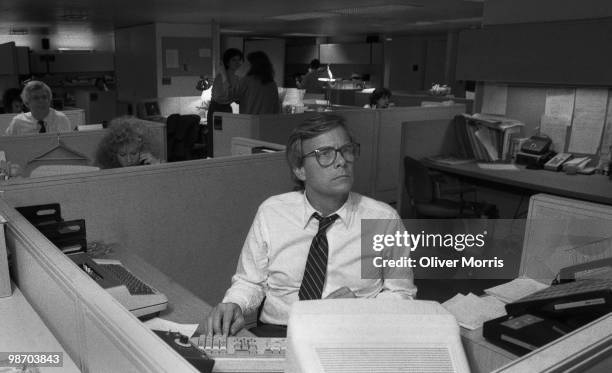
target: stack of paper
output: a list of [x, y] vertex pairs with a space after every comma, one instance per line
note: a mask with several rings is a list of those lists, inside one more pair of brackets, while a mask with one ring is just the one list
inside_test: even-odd
[[455, 316], [460, 326], [473, 330], [482, 327], [483, 322], [506, 315], [504, 303], [493, 297], [488, 296], [480, 297], [470, 293], [468, 295], [458, 294], [441, 305]]
[[160, 318], [153, 318], [144, 322], [144, 324], [150, 329], [154, 330], [174, 332], [178, 332], [189, 337], [193, 336], [197, 329], [199, 325], [197, 324], [183, 324], [177, 323], [167, 320]]
[[537, 291], [547, 288], [550, 286], [529, 278], [518, 278], [507, 283], [490, 288], [485, 290], [485, 293], [495, 297], [500, 300], [507, 303], [514, 302]]

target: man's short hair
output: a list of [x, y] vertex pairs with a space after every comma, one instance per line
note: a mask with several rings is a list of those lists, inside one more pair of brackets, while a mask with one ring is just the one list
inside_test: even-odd
[[309, 67], [314, 70], [318, 69], [321, 65], [319, 59], [315, 59], [317, 58], [313, 59], [312, 59], [309, 64]]
[[21, 94], [22, 101], [26, 104], [28, 104], [31, 96], [32, 92], [39, 90], [43, 90], [48, 95], [50, 103], [52, 100], [52, 92], [49, 86], [43, 82], [34, 80], [27, 83], [24, 87]]
[[223, 64], [226, 69], [229, 68], [229, 63], [232, 58], [236, 56], [238, 56], [242, 62], [242, 60], [244, 60], [243, 52], [238, 49], [234, 48], [230, 48], [226, 50], [225, 51], [222, 58], [223, 62]]
[[305, 184], [296, 177], [292, 170], [303, 166], [304, 160], [302, 146], [303, 141], [314, 138], [320, 135], [330, 131], [336, 128], [340, 128], [344, 129], [348, 136], [350, 141], [353, 142], [353, 138], [345, 124], [343, 118], [336, 115], [324, 114], [309, 118], [296, 127], [292, 132], [288, 140], [286, 148], [286, 157], [290, 168], [292, 179], [303, 189]]

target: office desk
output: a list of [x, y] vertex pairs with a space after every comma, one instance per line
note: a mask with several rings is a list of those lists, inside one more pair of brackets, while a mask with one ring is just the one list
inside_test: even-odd
[[[161, 312], [159, 317], [174, 322], [188, 324], [199, 324], [197, 333], [204, 333], [207, 316], [213, 307], [208, 304], [173, 280], [168, 276], [141, 258], [124, 250], [118, 250], [118, 252], [111, 254], [111, 257], [120, 260], [125, 267], [137, 277], [164, 294], [168, 299], [168, 305], [167, 309]], [[254, 336], [248, 331], [244, 329], [237, 333], [240, 336]]]
[[[0, 341], [0, 351], [5, 352], [59, 352], [63, 353], [63, 361], [62, 368], [52, 367], [42, 367], [38, 368], [40, 372], [56, 372], [61, 370], [63, 372], [80, 372], [76, 365], [36, 312], [28, 302], [17, 286], [13, 286], [13, 291], [12, 295], [8, 297], [0, 298]], [[2, 361], [6, 358], [0, 355], [0, 368], [4, 366]]]
[[517, 165], [519, 171], [480, 169], [476, 163], [472, 163], [456, 165], [447, 165], [425, 160], [423, 162], [428, 168], [455, 175], [468, 180], [475, 184], [484, 186], [488, 185], [494, 188], [509, 187], [515, 190], [519, 189], [526, 193], [533, 192], [540, 192], [604, 204], [612, 205], [612, 183], [607, 176], [599, 175], [568, 175], [564, 173], [544, 170], [530, 170], [521, 165]]

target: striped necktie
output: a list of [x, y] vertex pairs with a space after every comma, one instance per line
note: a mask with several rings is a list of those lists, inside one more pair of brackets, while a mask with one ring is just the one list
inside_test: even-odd
[[46, 131], [45, 122], [43, 120], [39, 120], [38, 123], [40, 126], [39, 133], [46, 133]]
[[320, 299], [321, 297], [326, 275], [328, 254], [328, 243], [326, 235], [327, 228], [338, 218], [337, 214], [322, 218], [316, 211], [313, 215], [319, 222], [319, 226], [318, 231], [312, 241], [307, 259], [301, 286], [299, 290], [298, 295], [300, 300]]

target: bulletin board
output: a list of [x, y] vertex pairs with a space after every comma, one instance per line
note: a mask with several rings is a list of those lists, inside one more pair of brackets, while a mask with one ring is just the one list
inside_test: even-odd
[[161, 37], [163, 77], [179, 76], [212, 75], [212, 39], [201, 37]]

